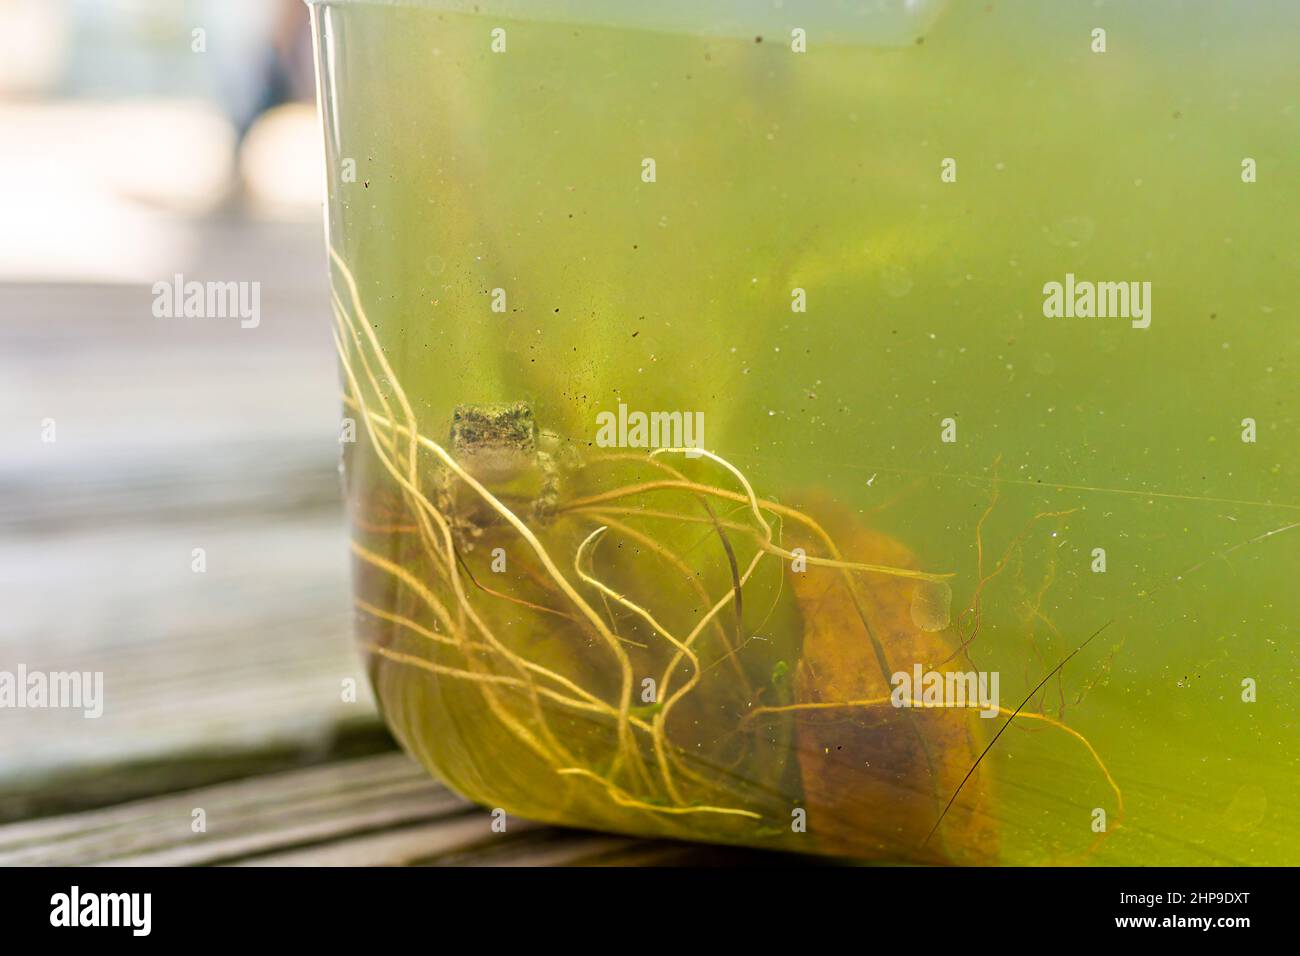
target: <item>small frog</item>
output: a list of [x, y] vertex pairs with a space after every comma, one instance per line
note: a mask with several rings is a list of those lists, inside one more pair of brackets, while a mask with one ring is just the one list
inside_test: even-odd
[[[531, 405], [523, 401], [505, 404], [465, 404], [454, 408], [449, 439], [449, 451], [458, 464], [520, 516], [538, 523], [546, 523], [553, 514], [563, 488], [563, 473], [573, 465], [573, 451], [554, 433], [538, 430]], [[439, 508], [450, 517], [459, 545], [468, 551], [486, 527], [503, 522], [499, 513], [447, 469], [439, 489]], [[518, 513], [520, 498], [531, 502], [530, 515]]]

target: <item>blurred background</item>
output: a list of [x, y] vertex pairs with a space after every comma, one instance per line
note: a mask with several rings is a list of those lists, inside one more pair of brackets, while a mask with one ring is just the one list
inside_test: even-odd
[[[301, 0], [0, 0], [0, 490], [0, 669], [103, 671], [105, 715], [89, 721], [78, 711], [0, 709], [0, 822], [52, 814], [391, 745], [377, 723], [347, 630], [347, 556], [337, 477], [338, 404], [321, 227], [323, 179], [307, 12]], [[179, 275], [186, 281], [260, 283], [260, 323], [247, 329], [235, 318], [156, 318], [153, 286]], [[356, 678], [355, 703], [340, 689]]]

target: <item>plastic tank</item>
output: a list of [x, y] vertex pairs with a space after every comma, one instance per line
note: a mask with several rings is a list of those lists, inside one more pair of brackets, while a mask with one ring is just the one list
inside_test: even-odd
[[1296, 589], [1296, 182], [1281, 162], [1300, 148], [1293, 105], [1295, 8], [1258, 4], [1247, 19], [1214, 4], [869, 3], [339, 2], [312, 5], [329, 181], [327, 233], [344, 406], [344, 475], [353, 528], [357, 632], [383, 712], [405, 748], [458, 793], [514, 816], [621, 832], [910, 863], [1295, 863], [1297, 846]]

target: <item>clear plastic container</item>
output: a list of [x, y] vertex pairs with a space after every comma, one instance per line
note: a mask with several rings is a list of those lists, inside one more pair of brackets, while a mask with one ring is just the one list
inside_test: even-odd
[[1281, 161], [1297, 154], [1292, 7], [1259, 5], [1245, 18], [1210, 4], [866, 3], [338, 2], [312, 4], [329, 180], [328, 245], [345, 408], [345, 481], [353, 525], [357, 631], [384, 714], [405, 747], [454, 790], [506, 814], [577, 826], [895, 863], [1297, 863], [1296, 590], [1296, 188]]

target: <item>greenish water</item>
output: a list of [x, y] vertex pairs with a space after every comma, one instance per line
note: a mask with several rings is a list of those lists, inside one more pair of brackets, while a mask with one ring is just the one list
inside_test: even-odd
[[[705, 447], [739, 468], [759, 495], [816, 515], [830, 509], [906, 545], [926, 571], [953, 573], [950, 645], [968, 637], [977, 595], [980, 621], [965, 666], [999, 673], [1002, 705], [1013, 710], [1081, 641], [1108, 625], [1026, 705], [1084, 735], [1122, 791], [1123, 808], [1082, 742], [1043, 722], [1016, 720], [985, 758], [998, 861], [1037, 864], [1081, 858], [1094, 864], [1300, 863], [1297, 595], [1297, 275], [1297, 7], [1285, 3], [999, 4], [953, 3], [920, 34], [877, 44], [809, 31], [807, 53], [792, 53], [789, 28], [684, 32], [349, 3], [315, 6], [331, 196], [327, 230], [423, 434], [445, 443], [456, 405], [527, 400], [539, 426], [590, 452], [602, 411], [702, 412]], [[486, 719], [478, 693], [412, 684], [390, 660], [374, 662], [380, 701], [408, 745], [476, 799], [492, 797], [491, 767], [447, 744]], [[1148, 329], [1125, 318], [1045, 317], [1044, 284], [1077, 280], [1150, 283]], [[758, 586], [744, 630], [766, 630], [792, 668], [809, 614], [774, 577]], [[356, 514], [393, 487], [362, 439], [348, 451], [349, 488]], [[547, 810], [538, 796], [519, 798], [520, 812], [590, 825], [660, 832], [642, 818]], [[366, 547], [420, 576], [434, 576], [393, 534], [361, 530]], [[744, 771], [801, 798], [793, 762], [751, 758]], [[359, 594], [377, 607], [402, 607], [402, 590], [358, 570]], [[687, 560], [716, 596], [729, 586], [720, 552]], [[501, 619], [503, 640], [548, 641], [545, 625]], [[695, 461], [691, 476], [735, 490], [728, 473]], [[575, 661], [572, 647], [554, 657], [605, 682], [607, 666]], [[380, 642], [399, 639], [367, 617], [359, 627]], [[1108, 835], [1094, 844], [1095, 809], [1106, 811]], [[632, 566], [619, 569], [624, 594], [638, 593]], [[1093, 28], [1106, 28], [1107, 52], [1091, 52]], [[1005, 718], [977, 723], [981, 747]], [[1256, 161], [1257, 182], [1242, 182], [1246, 157]], [[747, 676], [771, 674], [775, 660], [761, 659]], [[506, 51], [491, 52], [496, 27], [505, 29]], [[956, 160], [956, 182], [941, 177], [944, 159]], [[804, 289], [806, 310], [792, 311], [792, 290]], [[717, 839], [763, 842], [728, 829]]]

